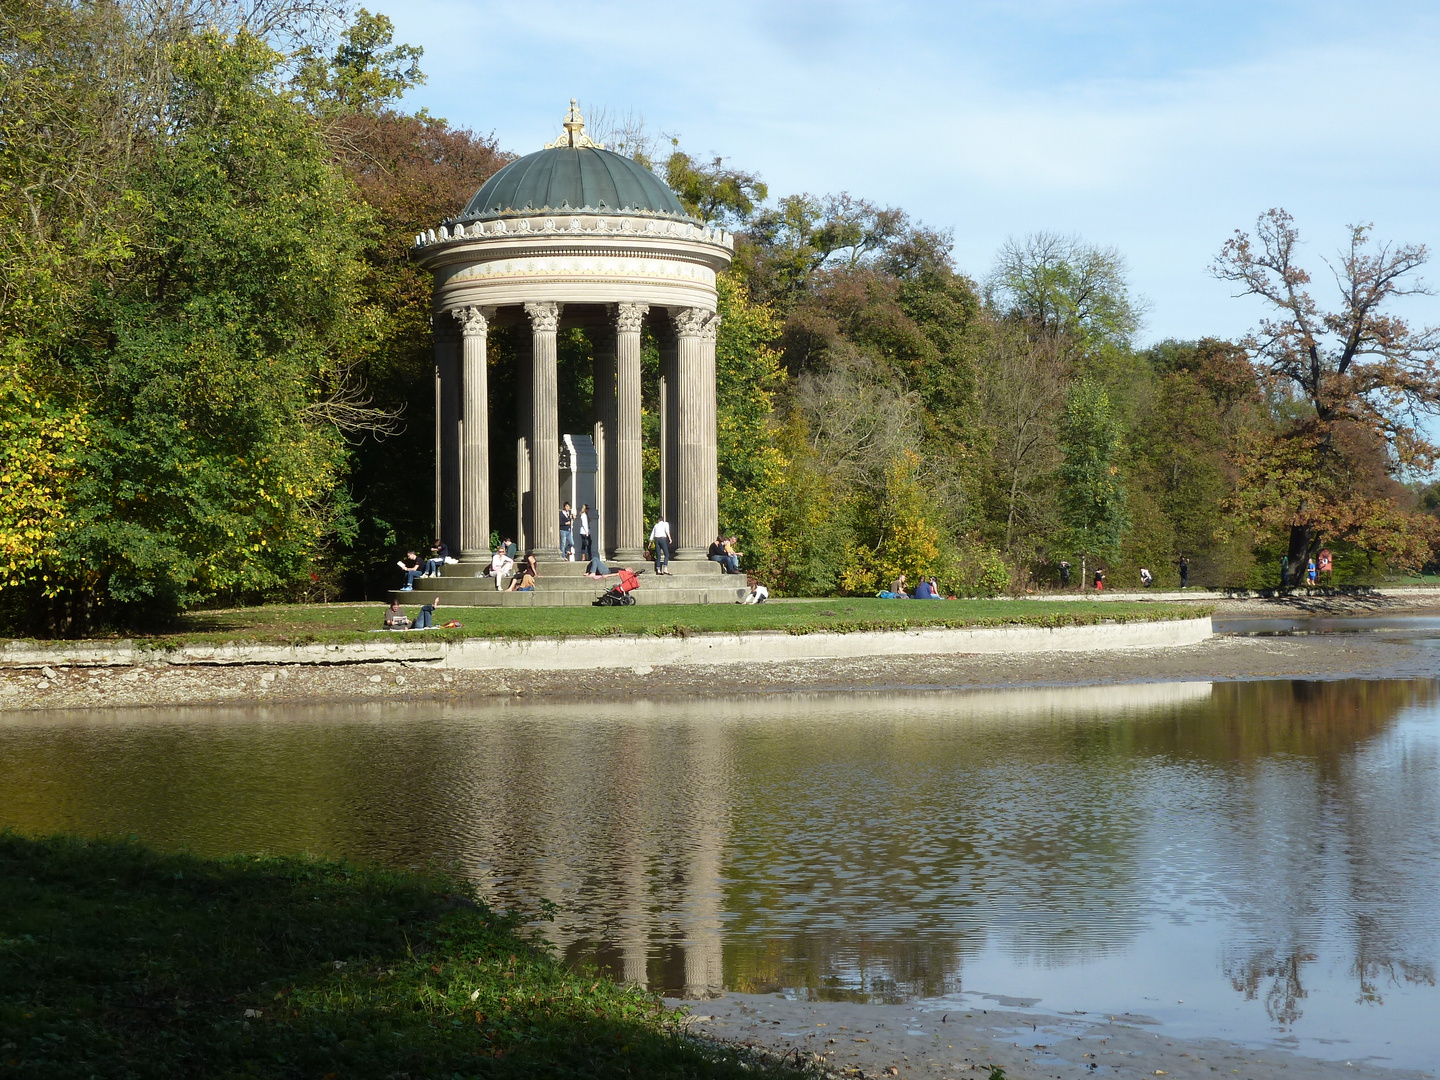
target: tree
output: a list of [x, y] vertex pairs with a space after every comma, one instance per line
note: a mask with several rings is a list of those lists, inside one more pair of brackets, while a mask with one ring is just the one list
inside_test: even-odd
[[717, 156], [706, 162], [698, 161], [677, 148], [667, 157], [665, 164], [665, 180], [689, 211], [708, 223], [736, 227], [749, 219], [758, 205], [768, 197], [768, 189], [758, 174], [745, 172], [726, 166], [723, 158]]
[[[1254, 236], [1238, 231], [1224, 246], [1212, 270], [1216, 277], [1239, 285], [1239, 296], [1258, 296], [1274, 310], [1244, 342], [1274, 394], [1302, 403], [1309, 415], [1286, 425], [1285, 434], [1295, 445], [1251, 456], [1247, 480], [1253, 487], [1242, 503], [1273, 525], [1288, 521], [1289, 583], [1299, 584], [1309, 557], [1326, 540], [1357, 540], [1368, 532], [1345, 507], [1357, 470], [1370, 473], [1370, 490], [1398, 470], [1429, 471], [1440, 450], [1422, 430], [1424, 418], [1440, 413], [1440, 328], [1414, 329], [1387, 310], [1393, 300], [1430, 291], [1412, 275], [1428, 260], [1424, 245], [1371, 245], [1370, 225], [1349, 226], [1349, 245], [1329, 267], [1339, 289], [1339, 306], [1323, 311], [1307, 289], [1312, 277], [1298, 262], [1299, 235], [1289, 214], [1274, 208], [1258, 217]], [[1386, 518], [1410, 522], [1418, 538], [1425, 523], [1397, 502], [1391, 505]], [[1399, 560], [1413, 561], [1414, 544], [1392, 542], [1386, 546]], [[1294, 475], [1304, 471], [1309, 482], [1297, 486]], [[1380, 455], [1361, 451], [1367, 447], [1384, 449]]]
[[986, 301], [997, 313], [1026, 322], [1039, 332], [1068, 342], [1081, 353], [1097, 353], [1105, 349], [1127, 349], [1140, 320], [1140, 307], [1128, 292], [1125, 258], [1116, 249], [1087, 245], [1077, 237], [1039, 231], [1020, 241], [1010, 240], [1002, 247], [985, 285]]
[[1119, 461], [1122, 449], [1121, 432], [1113, 416], [1106, 390], [1086, 379], [1074, 385], [1068, 397], [1060, 439], [1063, 461], [1059, 472], [1062, 486], [1060, 499], [1065, 545], [1082, 560], [1081, 576], [1084, 581], [1087, 561], [1090, 557], [1115, 557], [1127, 523], [1126, 490], [1120, 474]]
[[424, 83], [425, 78], [418, 65], [424, 50], [413, 45], [393, 45], [393, 24], [387, 16], [370, 14], [363, 6], [358, 11], [353, 22], [343, 31], [339, 45], [330, 57], [322, 57], [316, 45], [305, 46], [293, 59], [297, 69], [295, 81], [301, 93], [316, 111], [324, 115], [379, 112], [411, 88]]
[[[359, 302], [360, 253], [371, 237], [369, 216], [335, 166], [317, 125], [280, 81], [284, 58], [248, 31], [191, 33], [192, 8], [149, 9], [38, 3], [5, 9], [20, 19], [5, 73], [24, 71], [18, 111], [5, 117], [38, 135], [0, 142], [4, 347], [3, 383], [25, 392], [0, 394], [0, 422], [20, 437], [7, 459], [34, 494], [30, 517], [0, 505], [0, 535], [21, 541], [2, 605], [36, 630], [82, 632], [93, 615], [120, 622], [148, 619], [215, 596], [260, 595], [306, 577], [317, 550], [349, 529], [349, 499], [341, 485], [349, 436], [384, 425], [384, 416], [368, 408], [354, 376], [354, 358], [367, 348], [369, 323]], [[229, 14], [271, 22], [282, 12], [251, 5]]]
[[1013, 557], [1022, 534], [1029, 535], [1050, 504], [1047, 493], [1058, 456], [1058, 420], [1064, 407], [1067, 386], [1063, 358], [1059, 355], [1053, 339], [1027, 332], [1026, 328], [1002, 325], [995, 327], [979, 364], [981, 415], [992, 440], [990, 464], [998, 478], [1003, 519], [1003, 552]]
[[772, 497], [785, 461], [769, 434], [775, 396], [784, 383], [775, 343], [780, 329], [770, 310], [750, 302], [743, 286], [727, 274], [718, 280], [720, 321], [716, 344], [718, 497], [721, 527], [737, 536], [741, 547], [756, 564], [766, 562], [775, 507]]

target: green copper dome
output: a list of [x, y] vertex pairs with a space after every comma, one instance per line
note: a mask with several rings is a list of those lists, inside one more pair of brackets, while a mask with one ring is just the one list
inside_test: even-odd
[[572, 147], [547, 148], [513, 161], [490, 178], [467, 204], [459, 219], [466, 221], [489, 218], [517, 211], [563, 210], [628, 211], [688, 216], [678, 198], [653, 172], [628, 157], [592, 146]]

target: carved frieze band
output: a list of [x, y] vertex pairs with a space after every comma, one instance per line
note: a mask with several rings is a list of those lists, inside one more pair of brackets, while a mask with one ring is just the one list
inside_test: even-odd
[[641, 302], [622, 302], [615, 305], [616, 330], [620, 333], [632, 333], [641, 331], [644, 316], [649, 312], [649, 305]]
[[533, 329], [538, 332], [552, 333], [557, 332], [561, 309], [561, 304], [554, 302], [533, 302], [524, 304], [524, 308], [531, 321]]
[[672, 312], [677, 334], [682, 337], [699, 337], [706, 340], [714, 340], [718, 329], [719, 317], [717, 313], [701, 308], [682, 308]]
[[489, 317], [493, 314], [493, 309], [471, 306], [452, 309], [451, 313], [458, 324], [461, 332], [465, 336], [478, 336], [487, 334]]

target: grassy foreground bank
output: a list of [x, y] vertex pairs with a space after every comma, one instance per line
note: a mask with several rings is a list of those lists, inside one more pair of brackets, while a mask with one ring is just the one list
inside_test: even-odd
[[518, 932], [514, 922], [476, 903], [467, 886], [443, 876], [395, 873], [309, 859], [238, 856], [215, 860], [155, 853], [137, 844], [57, 838], [31, 839], [0, 832], [0, 1074], [19, 1078], [122, 1077], [384, 1078], [461, 1077], [685, 1077], [794, 1076], [792, 1072], [743, 1066], [738, 1054], [683, 1038], [674, 1015], [652, 996], [587, 973], [573, 973]]
[[[460, 629], [404, 633], [394, 636], [406, 641], [618, 635], [622, 634], [683, 635], [695, 633], [776, 630], [792, 633], [847, 632], [933, 627], [1041, 626], [1049, 627], [1198, 617], [1212, 613], [1209, 605], [1183, 603], [1005, 600], [892, 601], [869, 598], [846, 598], [814, 602], [755, 605], [664, 605], [612, 608], [440, 608], [435, 621], [460, 621]], [[270, 644], [339, 643], [377, 640], [384, 604], [281, 605], [187, 613], [163, 633], [132, 636], [139, 643], [157, 646], [251, 642]], [[413, 618], [422, 599], [405, 608]]]

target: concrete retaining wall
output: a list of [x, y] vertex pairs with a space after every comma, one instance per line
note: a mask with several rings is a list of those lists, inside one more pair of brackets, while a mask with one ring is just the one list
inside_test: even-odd
[[880, 632], [791, 634], [770, 631], [666, 637], [646, 636], [523, 640], [473, 639], [457, 642], [404, 641], [404, 636], [342, 645], [273, 646], [259, 645], [189, 646], [167, 650], [139, 649], [127, 642], [102, 645], [37, 646], [15, 643], [0, 652], [0, 667], [176, 665], [321, 665], [396, 662], [462, 669], [572, 670], [653, 667], [680, 664], [758, 663], [885, 656], [1075, 652], [1182, 646], [1198, 643], [1213, 635], [1211, 618], [1075, 626], [1051, 629], [1032, 627], [897, 630]]

